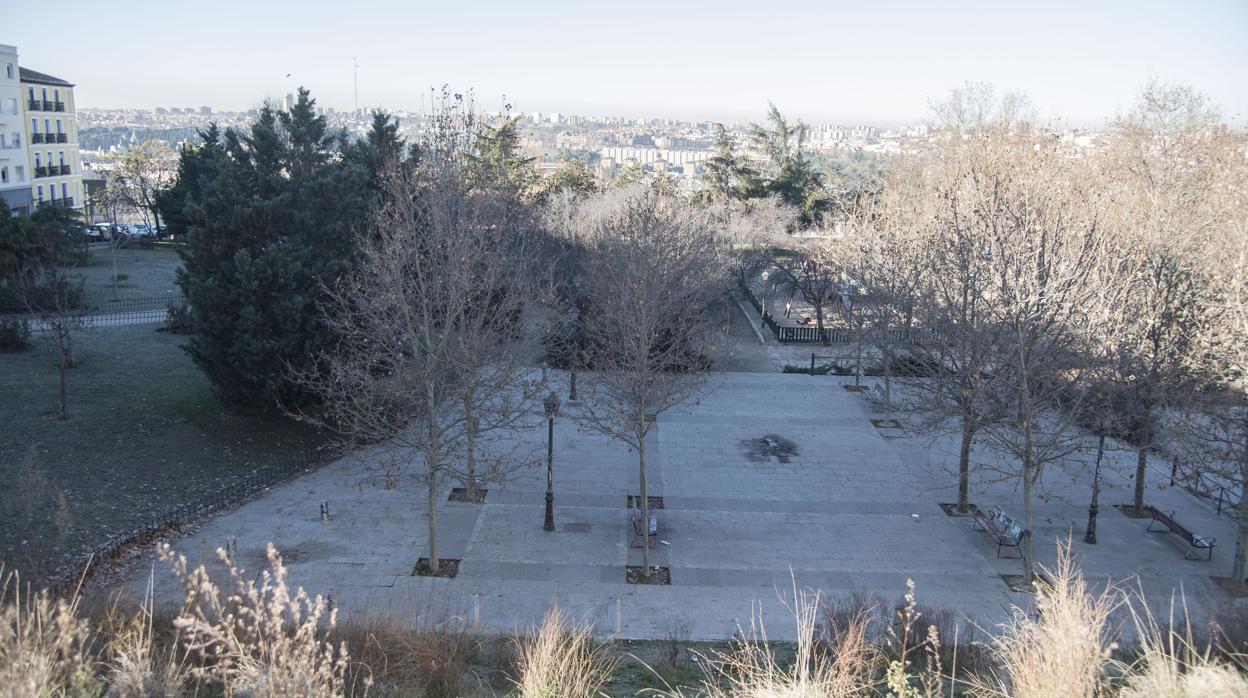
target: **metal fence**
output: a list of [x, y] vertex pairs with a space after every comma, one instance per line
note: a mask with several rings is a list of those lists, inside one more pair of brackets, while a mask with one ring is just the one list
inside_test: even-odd
[[[739, 286], [743, 294], [759, 314], [763, 323], [780, 343], [816, 343], [820, 344], [851, 343], [855, 341], [855, 331], [848, 328], [822, 328], [807, 326], [791, 326], [781, 324], [774, 319], [754, 292], [744, 280], [739, 280]], [[887, 340], [891, 343], [906, 343], [912, 340], [912, 334], [909, 330], [898, 328], [887, 330]]]
[[[95, 327], [158, 323], [167, 321], [170, 307], [183, 308], [185, 303], [181, 296], [163, 297], [133, 298], [101, 301], [81, 308], [88, 324]], [[32, 313], [25, 309], [10, 309], [0, 309], [0, 319], [14, 319], [27, 321], [32, 332], [42, 332], [50, 329], [50, 325], [40, 313]]]
[[1223, 480], [1194, 469], [1182, 472], [1176, 459], [1171, 469], [1171, 484], [1179, 486], [1214, 508], [1218, 514], [1226, 514], [1232, 518], [1238, 518], [1242, 498], [1240, 493]]
[[217, 491], [176, 507], [126, 531], [113, 535], [102, 543], [93, 547], [70, 572], [50, 581], [48, 586], [55, 590], [68, 590], [89, 571], [89, 566], [109, 559], [124, 548], [152, 541], [163, 532], [198, 521], [206, 516], [260, 494], [293, 477], [312, 470], [301, 466], [288, 466], [253, 475], [243, 480], [232, 483]]

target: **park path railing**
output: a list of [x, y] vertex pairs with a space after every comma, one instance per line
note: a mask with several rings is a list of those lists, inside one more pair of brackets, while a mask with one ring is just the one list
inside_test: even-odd
[[1229, 482], [1196, 469], [1188, 469], [1185, 473], [1176, 458], [1172, 464], [1170, 479], [1172, 486], [1179, 486], [1213, 508], [1219, 514], [1225, 514], [1234, 519], [1238, 519], [1243, 496]]
[[[165, 322], [168, 318], [170, 307], [184, 307], [184, 299], [179, 295], [170, 297], [155, 297], [108, 300], [86, 304], [82, 310], [92, 326], [117, 326]], [[0, 319], [26, 320], [32, 332], [43, 332], [49, 329], [48, 325], [41, 317], [39, 313], [31, 313], [26, 309], [9, 308], [0, 310]]]
[[218, 490], [172, 508], [129, 529], [112, 535], [103, 542], [94, 546], [70, 567], [69, 571], [48, 581], [47, 587], [56, 591], [71, 591], [82, 578], [90, 573], [92, 567], [110, 559], [120, 551], [131, 546], [150, 542], [168, 531], [196, 522], [207, 516], [261, 494], [294, 477], [313, 470], [301, 465], [290, 465], [255, 474], [229, 484]]

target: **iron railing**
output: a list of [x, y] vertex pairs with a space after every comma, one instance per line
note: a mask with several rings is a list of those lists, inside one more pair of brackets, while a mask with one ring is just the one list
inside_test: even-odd
[[48, 585], [53, 590], [70, 590], [89, 570], [88, 565], [93, 565], [109, 559], [125, 548], [149, 542], [171, 529], [198, 521], [204, 517], [262, 493], [295, 476], [311, 472], [309, 467], [293, 464], [252, 475], [242, 480], [231, 483], [216, 491], [170, 509], [127, 530], [113, 535], [94, 547], [71, 566], [69, 571], [51, 580]]
[[1170, 480], [1172, 485], [1177, 485], [1214, 509], [1219, 514], [1227, 514], [1230, 518], [1238, 519], [1243, 496], [1226, 482], [1195, 469], [1190, 469], [1184, 472], [1176, 459], [1172, 466]]
[[[136, 298], [101, 301], [87, 305], [82, 311], [91, 325], [97, 327], [156, 323], [168, 320], [170, 308], [180, 309], [185, 307], [185, 300], [180, 296], [158, 297]], [[27, 321], [32, 332], [41, 332], [49, 330], [50, 326], [38, 312], [32, 313], [26, 308], [0, 308], [0, 316]]]

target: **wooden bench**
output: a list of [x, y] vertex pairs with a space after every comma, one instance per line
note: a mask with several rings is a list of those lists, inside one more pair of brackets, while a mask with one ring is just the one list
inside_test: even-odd
[[[631, 521], [633, 534], [630, 546], [638, 548], [642, 547], [641, 541], [643, 537], [642, 526], [642, 515], [640, 507], [633, 507], [631, 515]], [[657, 537], [658, 531], [658, 521], [657, 516], [654, 510], [650, 510], [647, 534], [649, 538], [650, 547], [653, 547]]]
[[1001, 557], [1002, 548], [1013, 548], [1021, 555], [1020, 545], [1028, 531], [1020, 526], [1007, 514], [994, 504], [986, 509], [977, 509], [974, 514], [973, 529], [986, 531], [997, 545], [997, 557]]
[[[1151, 532], [1163, 532], [1176, 533], [1188, 543], [1190, 547], [1185, 554], [1185, 559], [1189, 559], [1194, 550], [1207, 549], [1208, 553], [1207, 559], [1211, 560], [1216, 538], [1207, 538], [1193, 534], [1190, 530], [1174, 519], [1174, 510], [1165, 512], [1154, 507], [1150, 507], [1151, 520], [1148, 526], [1147, 530]], [[1155, 523], [1161, 523], [1167, 529], [1154, 531], [1151, 526]]]

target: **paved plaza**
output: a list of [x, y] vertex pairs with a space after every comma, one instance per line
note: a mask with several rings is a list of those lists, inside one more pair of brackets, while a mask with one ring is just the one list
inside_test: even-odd
[[[727, 638], [759, 608], [772, 638], [792, 637], [793, 628], [777, 597], [794, 583], [834, 597], [871, 592], [891, 602], [903, 595], [907, 578], [915, 580], [921, 603], [949, 609], [987, 627], [1004, 619], [1012, 605], [1027, 607], [1031, 596], [1010, 591], [1000, 575], [1021, 572], [1018, 560], [999, 559], [988, 535], [972, 530], [971, 519], [946, 516], [938, 503], [954, 500], [955, 442], [873, 427], [868, 402], [841, 387], [845, 379], [757, 372], [716, 373], [703, 400], [661, 414], [649, 448], [651, 494], [664, 498], [654, 562], [671, 569], [671, 586], [627, 585], [624, 567], [641, 563], [641, 550], [632, 546], [626, 496], [637, 491], [637, 457], [619, 443], [576, 429], [576, 405], [566, 405], [555, 429], [556, 532], [543, 532], [545, 467], [525, 469], [503, 486], [492, 485], [485, 504], [446, 502], [450, 484], [440, 498], [440, 554], [463, 561], [455, 580], [411, 576], [417, 559], [426, 555], [426, 490], [413, 481], [389, 490], [368, 478], [364, 462], [349, 458], [298, 479], [210, 520], [172, 545], [194, 561], [214, 562], [214, 549], [236, 538], [239, 558], [249, 571], [259, 572], [268, 540], [283, 552], [292, 582], [332, 598], [344, 618], [387, 616], [401, 622], [427, 613], [463, 612], [491, 631], [508, 632], [532, 627], [553, 603], [610, 636], [658, 639], [681, 627], [694, 639]], [[1233, 552], [1234, 524], [1182, 491], [1150, 485], [1148, 498], [1219, 544], [1212, 562], [1186, 560], [1178, 537], [1145, 532], [1147, 520], [1131, 520], [1109, 505], [1129, 501], [1133, 458], [1124, 453], [1106, 465], [1098, 546], [1080, 543], [1087, 510], [1087, 484], [1082, 468], [1055, 468], [1046, 476], [1045, 501], [1037, 505], [1036, 548], [1040, 561], [1053, 562], [1057, 542], [1075, 530], [1074, 551], [1094, 582], [1134, 576], [1163, 610], [1180, 587], [1192, 606], [1214, 608], [1222, 598], [1209, 576], [1227, 574]], [[981, 505], [995, 503], [1021, 516], [1021, 497], [1010, 483], [989, 484], [988, 474], [976, 472], [972, 500]], [[794, 442], [799, 452], [786, 461], [750, 459], [741, 441], [774, 434]], [[545, 455], [545, 424], [536, 420], [520, 443], [539, 460]], [[129, 585], [138, 590], [146, 583], [151, 559], [132, 564]], [[157, 562], [158, 590], [173, 604], [179, 597]], [[321, 521], [320, 503], [329, 501], [333, 520]]]

